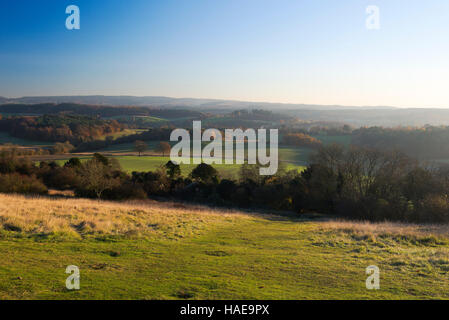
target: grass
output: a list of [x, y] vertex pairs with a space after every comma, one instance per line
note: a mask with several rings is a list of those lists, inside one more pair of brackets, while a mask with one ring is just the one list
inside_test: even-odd
[[[140, 172], [155, 171], [165, 165], [170, 159], [169, 157], [159, 156], [146, 156], [116, 155], [112, 154], [111, 156], [107, 155], [108, 157], [117, 159], [120, 163], [123, 170], [129, 173], [136, 171]], [[220, 178], [225, 179], [234, 179], [238, 178], [240, 168], [239, 164], [224, 165], [212, 164], [213, 167], [216, 168], [219, 173]], [[188, 176], [193, 169], [198, 165], [196, 164], [181, 164], [181, 172], [184, 177]], [[297, 163], [285, 162], [285, 168], [288, 170], [296, 170], [300, 171], [306, 168], [302, 165]], [[67, 160], [71, 157], [66, 155], [54, 161], [60, 165], [64, 165]], [[84, 156], [74, 155], [72, 156], [77, 157], [84, 161], [91, 158], [91, 156]]]
[[325, 145], [336, 143], [341, 144], [345, 146], [349, 146], [351, 143], [351, 139], [352, 139], [351, 135], [340, 135], [336, 136], [322, 135], [313, 135], [313, 137], [318, 139], [319, 140]]
[[138, 120], [143, 123], [149, 123], [147, 124], [157, 123], [161, 123], [168, 122], [169, 120], [158, 117], [148, 116], [116, 116], [112, 117], [107, 117], [104, 119], [114, 119], [118, 120], [119, 119], [123, 120], [132, 121]]
[[[219, 210], [168, 203], [145, 202], [117, 203], [75, 199], [55, 199], [0, 195], [0, 255], [9, 259], [0, 259], [0, 299], [11, 299], [249, 299], [449, 299], [449, 282], [447, 278], [449, 270], [449, 226], [421, 226], [312, 220], [298, 217], [282, 217], [273, 215]], [[81, 275], [81, 291], [70, 291], [65, 288], [65, 268], [69, 265], [79, 266]], [[375, 264], [381, 270], [381, 289], [373, 291], [365, 289], [365, 267]]]
[[22, 146], [28, 146], [26, 147], [34, 146], [38, 146], [36, 147], [43, 146], [47, 146], [55, 144], [52, 142], [44, 142], [29, 140], [18, 138], [12, 136], [7, 132], [0, 132], [0, 144], [8, 144], [6, 143]]
[[[116, 158], [120, 163], [123, 170], [129, 173], [136, 171], [140, 172], [155, 171], [165, 165], [170, 159], [169, 157], [157, 156], [113, 156], [110, 158]], [[212, 164], [212, 166], [216, 168], [219, 173], [220, 178], [238, 178], [240, 167], [238, 164], [224, 165]], [[181, 164], [181, 172], [184, 177], [188, 176], [193, 169], [198, 165], [196, 164]], [[303, 170], [305, 167], [294, 164], [286, 163], [286, 170]], [[68, 159], [55, 160], [58, 164], [63, 165]], [[91, 157], [79, 157], [83, 162]]]
[[112, 134], [107, 134], [98, 138], [100, 140], [104, 140], [108, 137], [113, 137], [111, 138], [115, 139], [127, 136], [132, 135], [138, 134], [143, 132], [147, 130], [139, 129], [126, 129]]

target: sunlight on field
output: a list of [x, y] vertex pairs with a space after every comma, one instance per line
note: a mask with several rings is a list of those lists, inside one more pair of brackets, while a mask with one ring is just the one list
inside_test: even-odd
[[55, 144], [52, 142], [45, 142], [29, 140], [14, 137], [9, 134], [10, 133], [4, 132], [0, 132], [0, 144], [11, 144], [21, 146], [47, 146]]
[[[155, 156], [112, 156], [110, 157], [118, 159], [123, 169], [124, 170], [129, 173], [136, 171], [140, 172], [155, 171], [159, 169], [167, 163], [170, 159], [169, 157]], [[219, 173], [220, 178], [237, 179], [241, 165], [235, 164], [226, 165], [226, 164], [219, 165], [213, 164]], [[181, 164], [181, 172], [183, 176], [187, 177], [198, 164]], [[292, 163], [286, 162], [285, 165], [287, 170], [297, 170], [301, 171], [306, 167]], [[55, 161], [60, 165], [63, 165], [68, 159], [60, 159]], [[85, 161], [91, 157], [80, 157], [81, 161]]]
[[[0, 195], [0, 255], [9, 259], [0, 259], [0, 299], [263, 299], [449, 299], [449, 242], [448, 227], [365, 223], [333, 221], [298, 215], [283, 216], [223, 210], [172, 203], [159, 203], [150, 201], [122, 203], [77, 199], [55, 199]], [[68, 291], [65, 287], [65, 268], [69, 265], [79, 266], [81, 274], [81, 291]], [[381, 290], [365, 289], [366, 267], [375, 264], [381, 269]]]

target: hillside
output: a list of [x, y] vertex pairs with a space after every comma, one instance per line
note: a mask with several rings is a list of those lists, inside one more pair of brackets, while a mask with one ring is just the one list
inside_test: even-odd
[[[122, 203], [75, 199], [37, 198], [0, 194], [0, 255], [9, 259], [0, 259], [0, 299], [78, 299], [85, 298], [108, 299], [254, 299], [376, 299], [387, 298], [410, 299], [449, 299], [449, 226], [356, 223], [332, 221], [317, 216], [284, 216], [212, 209], [171, 203], [160, 203], [151, 201]], [[373, 291], [365, 289], [365, 267], [375, 264], [381, 269], [381, 290]], [[81, 291], [68, 291], [65, 287], [65, 268], [69, 265], [79, 266], [81, 274]]]
[[[257, 102], [217, 99], [185, 98], [176, 98], [160, 96], [117, 96], [92, 95], [88, 96], [34, 96], [14, 98], [0, 98], [0, 103], [20, 103], [25, 104], [56, 103], [56, 104], [65, 103], [124, 106], [164, 106], [201, 108], [224, 109], [235, 109], [251, 107], [262, 107], [269, 110], [278, 109], [307, 109], [322, 110], [345, 109], [356, 109], [361, 107], [335, 106], [297, 104], [279, 103]], [[372, 107], [372, 109], [391, 109], [391, 107]]]
[[357, 126], [384, 126], [393, 127], [398, 126], [449, 125], [449, 109], [435, 108], [431, 105], [426, 108], [416, 108], [412, 106], [408, 108], [400, 108], [385, 106], [357, 106], [323, 105], [276, 103], [212, 99], [177, 98], [150, 96], [97, 96], [51, 96], [8, 98], [0, 98], [0, 113], [47, 113], [51, 111], [64, 112], [73, 112], [81, 114], [100, 115], [104, 117], [150, 115], [165, 118], [203, 117], [206, 112], [216, 114], [226, 114], [234, 110], [247, 109], [257, 109], [273, 111], [288, 117], [297, 118], [307, 121], [338, 123], [349, 124]]

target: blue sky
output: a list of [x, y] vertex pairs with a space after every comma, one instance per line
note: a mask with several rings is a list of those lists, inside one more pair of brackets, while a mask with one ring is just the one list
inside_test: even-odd
[[[186, 1], [112, 0], [55, 1], [3, 0], [0, 5], [0, 95], [10, 97], [37, 95], [155, 95], [175, 97], [217, 98], [258, 101], [323, 104], [364, 105], [386, 105], [420, 107], [449, 107], [449, 1], [445, 0], [289, 0], [190, 0]], [[72, 4], [78, 5], [81, 12], [81, 29], [70, 31], [65, 28], [65, 8]], [[367, 30], [365, 26], [367, 15], [365, 10], [368, 5], [377, 5], [380, 10], [380, 30]]]

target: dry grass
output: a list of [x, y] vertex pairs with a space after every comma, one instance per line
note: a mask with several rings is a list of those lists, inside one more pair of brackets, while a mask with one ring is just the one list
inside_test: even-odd
[[[95, 234], [112, 235], [124, 235], [130, 237], [153, 236], [177, 239], [199, 234], [204, 230], [211, 230], [215, 226], [234, 222], [238, 219], [270, 218], [270, 215], [244, 212], [240, 211], [212, 209], [202, 206], [185, 205], [177, 203], [163, 203], [152, 201], [112, 202], [73, 198], [28, 197], [20, 195], [10, 195], [0, 194], [0, 230], [11, 231], [18, 231], [24, 234], [46, 234], [59, 233], [82, 237]], [[379, 223], [346, 221], [342, 220], [325, 221], [315, 222], [317, 230], [340, 232], [363, 236], [381, 237], [386, 235], [397, 236], [407, 236], [421, 238], [428, 237], [449, 238], [449, 225], [419, 225], [387, 222]]]
[[198, 233], [203, 229], [212, 227], [215, 223], [232, 221], [238, 217], [246, 217], [242, 213], [231, 211], [213, 210], [197, 206], [187, 206], [170, 203], [160, 203], [153, 201], [141, 201], [121, 203], [83, 199], [54, 199], [46, 197], [28, 197], [17, 195], [8, 195], [0, 194], [0, 228], [9, 231], [19, 231], [29, 234], [65, 233], [80, 236], [95, 234], [125, 235], [132, 236], [155, 234], [169, 236], [182, 237]]
[[375, 236], [390, 235], [397, 235], [419, 237], [430, 237], [434, 236], [446, 238], [449, 238], [449, 224], [443, 224], [439, 225], [433, 224], [410, 224], [404, 223], [382, 222], [376, 223], [365, 221], [356, 221], [334, 220], [322, 222], [320, 227], [326, 230], [333, 230], [363, 235], [371, 235]]

